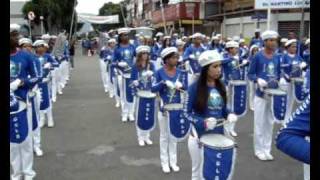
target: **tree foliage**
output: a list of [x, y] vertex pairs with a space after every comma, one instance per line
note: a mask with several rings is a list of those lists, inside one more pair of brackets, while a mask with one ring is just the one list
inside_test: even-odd
[[44, 16], [44, 27], [46, 30], [50, 30], [50, 27], [54, 27], [54, 26], [58, 29], [69, 29], [73, 12], [74, 2], [73, 0], [31, 0], [25, 4], [22, 10], [22, 11], [26, 18], [29, 11], [33, 11], [35, 13], [36, 17], [34, 21], [35, 25], [40, 23], [40, 16]]

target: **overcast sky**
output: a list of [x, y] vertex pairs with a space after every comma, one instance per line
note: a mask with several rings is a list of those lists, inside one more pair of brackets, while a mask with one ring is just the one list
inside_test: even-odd
[[123, 0], [78, 0], [78, 4], [76, 8], [77, 12], [80, 13], [88, 13], [98, 15], [99, 11], [99, 10], [103, 5], [105, 3], [109, 2], [118, 3]]

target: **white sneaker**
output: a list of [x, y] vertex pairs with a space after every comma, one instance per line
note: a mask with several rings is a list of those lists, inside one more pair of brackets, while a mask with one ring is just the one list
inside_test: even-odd
[[180, 167], [176, 165], [170, 165], [173, 171], [175, 172], [179, 172], [180, 171]]
[[54, 122], [51, 118], [51, 120], [48, 120], [47, 126], [50, 128], [54, 127]]
[[45, 119], [43, 119], [41, 118], [39, 122], [40, 129], [41, 128], [43, 128], [45, 124]]
[[127, 122], [127, 117], [125, 116], [122, 117], [122, 122]]
[[168, 165], [164, 165], [163, 167], [162, 165], [162, 171], [165, 173], [170, 173], [170, 169]]
[[106, 92], [104, 93], [108, 93], [108, 90], [107, 89], [103, 90]]
[[233, 131], [230, 131], [230, 135], [234, 137], [237, 137], [238, 135], [235, 131], [231, 130]]
[[145, 141], [147, 145], [152, 145], [154, 143], [149, 139]]
[[120, 103], [118, 101], [115, 106], [115, 107], [119, 108], [120, 107]]
[[56, 102], [56, 98], [52, 98], [52, 102]]
[[268, 161], [269, 159], [270, 161], [274, 160], [274, 157], [269, 153], [265, 153], [265, 155]]
[[139, 140], [139, 142], [138, 140], [139, 146], [145, 146], [145, 142], [143, 140]]
[[39, 148], [34, 148], [34, 153], [35, 151], [36, 156], [40, 157], [43, 156], [43, 151]]
[[61, 95], [64, 93], [62, 91], [58, 91], [58, 94]]
[[113, 98], [115, 96], [113, 94], [109, 94], [109, 98]]
[[259, 160], [263, 161], [267, 161], [268, 160], [265, 154], [263, 153], [256, 153], [255, 155]]
[[133, 115], [129, 115], [129, 121], [134, 121], [134, 119], [135, 119]]

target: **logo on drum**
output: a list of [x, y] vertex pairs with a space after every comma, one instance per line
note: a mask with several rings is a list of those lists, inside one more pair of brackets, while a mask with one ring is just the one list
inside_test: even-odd
[[220, 109], [223, 101], [221, 96], [220, 95], [217, 91], [218, 90], [212, 90], [209, 95], [208, 105], [209, 109]]
[[15, 64], [14, 62], [10, 60], [10, 78], [17, 78], [20, 72], [20, 70], [19, 65]]

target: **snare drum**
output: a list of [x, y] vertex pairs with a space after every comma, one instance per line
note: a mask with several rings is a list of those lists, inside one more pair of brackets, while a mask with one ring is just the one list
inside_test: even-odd
[[278, 89], [265, 89], [264, 91], [268, 96], [267, 100], [270, 100], [271, 110], [274, 117], [275, 122], [280, 123], [284, 120], [286, 112], [287, 96], [286, 92], [282, 90]]
[[164, 110], [167, 111], [182, 110], [183, 108], [183, 104], [179, 103], [172, 103], [170, 104], [165, 104], [163, 107]]
[[141, 90], [137, 92], [137, 96], [139, 97], [146, 98], [155, 98], [156, 96], [156, 94], [149, 91]]
[[27, 104], [24, 102], [20, 100], [18, 100], [19, 105], [19, 109], [17, 111], [11, 112], [10, 111], [10, 115], [16, 114], [26, 109], [27, 108]]
[[229, 106], [230, 104], [231, 109], [236, 115], [240, 117], [245, 115], [247, 111], [247, 81], [241, 80], [230, 80], [229, 83], [230, 99]]
[[204, 135], [200, 138], [200, 142], [203, 144], [202, 155], [201, 153], [202, 159], [201, 168], [202, 172], [201, 172], [204, 179], [216, 179], [223, 180], [232, 179], [233, 171], [235, 162], [236, 154], [235, 142], [231, 139], [221, 134], [208, 134]]
[[302, 83], [304, 82], [304, 78], [300, 77], [294, 77], [296, 78], [291, 78], [292, 82], [295, 83], [295, 82]]

